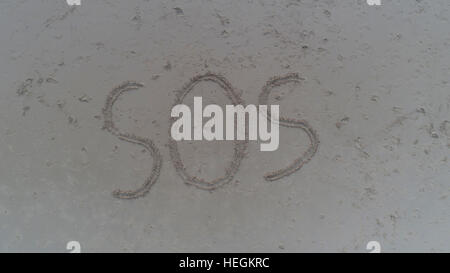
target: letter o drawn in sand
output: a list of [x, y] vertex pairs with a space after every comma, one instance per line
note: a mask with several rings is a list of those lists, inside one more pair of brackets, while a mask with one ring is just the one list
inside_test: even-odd
[[[317, 134], [307, 121], [281, 117], [280, 115], [279, 120], [279, 124], [282, 126], [292, 128], [299, 128], [306, 132], [310, 140], [310, 146], [306, 152], [302, 156], [298, 158], [291, 164], [288, 167], [265, 174], [264, 177], [267, 181], [274, 181], [290, 175], [302, 168], [303, 165], [310, 161], [317, 151], [320, 142]], [[273, 88], [278, 87], [291, 82], [300, 83], [301, 79], [297, 73], [291, 73], [281, 77], [275, 77], [269, 80], [262, 89], [259, 98], [259, 104], [264, 105], [268, 104], [269, 95]], [[268, 118], [270, 122], [270, 108], [268, 111]]]
[[[186, 184], [192, 185], [198, 188], [211, 191], [216, 189], [231, 181], [238, 170], [241, 162], [245, 155], [245, 151], [249, 140], [234, 140], [234, 152], [232, 160], [227, 165], [224, 176], [215, 179], [210, 181], [206, 181], [195, 176], [191, 176], [187, 171], [181, 159], [177, 143], [178, 142], [169, 137], [169, 144], [171, 160], [177, 172]], [[237, 95], [230, 83], [222, 76], [210, 73], [206, 73], [208, 74], [196, 76], [180, 90], [178, 91], [174, 105], [182, 104], [184, 98], [199, 82], [212, 82], [224, 89], [226, 95], [231, 101], [233, 105], [242, 105], [243, 103], [239, 95]], [[170, 129], [177, 118], [170, 117], [169, 136], [170, 134]]]
[[154, 144], [152, 140], [121, 132], [116, 128], [113, 121], [112, 108], [117, 99], [125, 92], [143, 87], [143, 84], [135, 82], [127, 81], [116, 87], [108, 94], [103, 112], [104, 120], [104, 124], [103, 128], [120, 139], [128, 142], [142, 146], [149, 151], [153, 159], [153, 165], [151, 173], [146, 179], [144, 184], [136, 190], [132, 191], [114, 190], [113, 196], [120, 199], [134, 199], [145, 196], [149, 191], [152, 186], [157, 180], [160, 173], [162, 162], [162, 158], [158, 149]]

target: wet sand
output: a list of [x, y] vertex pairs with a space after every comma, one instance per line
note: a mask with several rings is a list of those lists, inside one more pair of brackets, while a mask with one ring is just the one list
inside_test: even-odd
[[[82, 252], [108, 251], [117, 252], [243, 252], [365, 252], [368, 241], [380, 241], [382, 251], [450, 251], [450, 32], [450, 3], [446, 0], [420, 1], [382, 1], [382, 7], [369, 6], [363, 0], [335, 1], [330, 0], [236, 1], [84, 0], [80, 7], [69, 7], [65, 1], [6, 0], [0, 5], [0, 252], [67, 252], [66, 243], [79, 240]], [[226, 183], [209, 191], [186, 183], [171, 162], [169, 139], [170, 110], [178, 93], [191, 78], [209, 72], [224, 76], [245, 103], [258, 104], [265, 85], [272, 77], [297, 73], [300, 80], [273, 87], [267, 97], [268, 104], [280, 104], [280, 115], [294, 121], [306, 121], [320, 142], [310, 160], [298, 169], [292, 164], [311, 149], [311, 137], [306, 130], [280, 126], [280, 148], [273, 152], [260, 152], [258, 142], [250, 141], [239, 165], [225, 168], [236, 156], [233, 142], [194, 141], [178, 143], [179, 156], [188, 175], [208, 182], [224, 176]], [[195, 96], [203, 96], [204, 104], [231, 104], [222, 87], [210, 82], [201, 82], [183, 100], [188, 106]], [[105, 104], [113, 89], [127, 81], [143, 85], [118, 97], [105, 115]], [[295, 171], [274, 181], [266, 181], [264, 174], [289, 167]]]

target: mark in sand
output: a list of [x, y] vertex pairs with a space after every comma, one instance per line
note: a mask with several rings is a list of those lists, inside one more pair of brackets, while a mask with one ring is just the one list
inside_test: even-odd
[[[193, 185], [201, 189], [212, 191], [230, 182], [238, 170], [241, 162], [245, 155], [248, 143], [248, 139], [239, 141], [237, 140], [233, 141], [234, 145], [234, 154], [232, 160], [227, 164], [225, 175], [210, 181], [206, 181], [203, 179], [188, 174], [180, 156], [178, 149], [177, 141], [176, 141], [169, 137], [169, 145], [171, 160], [177, 172], [186, 184]], [[226, 95], [231, 101], [233, 105], [241, 105], [244, 103], [229, 82], [222, 76], [208, 72], [207, 74], [194, 77], [177, 93], [174, 105], [182, 104], [184, 98], [199, 82], [212, 82], [224, 89]], [[170, 124], [169, 128], [171, 128], [176, 119], [171, 117], [170, 120]]]
[[104, 124], [104, 128], [112, 134], [124, 141], [142, 146], [149, 151], [153, 159], [153, 165], [151, 173], [146, 179], [144, 185], [133, 191], [125, 191], [118, 189], [113, 192], [113, 196], [120, 199], [134, 199], [145, 196], [149, 191], [152, 186], [157, 180], [159, 176], [162, 164], [162, 157], [158, 149], [155, 145], [152, 140], [136, 136], [132, 134], [120, 132], [115, 126], [113, 119], [112, 107], [117, 100], [123, 93], [143, 87], [143, 84], [131, 81], [127, 81], [118, 86], [111, 91], [107, 97], [104, 109], [103, 108]]
[[[302, 166], [310, 161], [317, 151], [320, 142], [317, 134], [307, 121], [283, 117], [279, 116], [279, 124], [284, 127], [301, 129], [306, 132], [310, 140], [310, 146], [306, 152], [302, 156], [298, 158], [291, 164], [285, 168], [265, 174], [264, 177], [267, 181], [274, 181], [290, 175], [302, 168]], [[259, 98], [259, 105], [267, 105], [270, 93], [272, 89], [291, 82], [300, 83], [302, 79], [295, 73], [291, 73], [280, 77], [275, 77], [269, 80], [263, 88]], [[270, 121], [270, 110], [268, 113], [268, 118]]]

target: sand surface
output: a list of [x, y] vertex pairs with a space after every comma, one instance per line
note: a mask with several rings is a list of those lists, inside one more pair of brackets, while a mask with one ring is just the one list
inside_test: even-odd
[[[70, 7], [62, 0], [1, 0], [0, 9], [0, 251], [66, 252], [67, 241], [79, 241], [83, 252], [210, 252], [214, 251], [283, 252], [367, 252], [366, 243], [374, 240], [380, 242], [382, 251], [450, 251], [450, 2], [446, 0], [383, 0], [380, 7], [370, 6], [363, 0], [282, 0], [274, 1], [170, 0], [82, 0], [82, 6]], [[171, 162], [169, 143], [169, 115], [177, 93], [193, 77], [209, 72], [220, 74], [230, 83], [245, 103], [257, 104], [264, 85], [272, 77], [298, 73], [302, 82], [276, 87], [270, 95], [269, 103], [280, 105], [280, 116], [306, 120], [317, 133], [320, 143], [317, 153], [300, 170], [289, 176], [268, 183], [263, 174], [288, 166], [308, 149], [310, 141], [305, 131], [294, 128], [280, 128], [280, 148], [273, 152], [261, 152], [259, 142], [251, 141], [238, 170], [230, 182], [211, 192], [186, 185]], [[225, 174], [225, 167], [233, 157], [233, 142], [192, 141], [178, 144], [179, 154], [190, 175], [212, 180]], [[139, 188], [150, 174], [155, 159], [143, 145], [123, 140], [104, 128], [104, 106], [109, 93], [127, 80], [142, 83], [143, 87], [122, 94], [112, 107], [114, 124], [123, 133], [151, 140], [160, 153], [162, 166], [157, 180], [144, 197], [128, 200], [115, 199], [112, 194], [115, 189], [132, 190]], [[223, 89], [211, 82], [202, 82], [185, 97], [185, 104], [192, 104], [194, 96], [203, 96], [204, 103], [231, 104]]]

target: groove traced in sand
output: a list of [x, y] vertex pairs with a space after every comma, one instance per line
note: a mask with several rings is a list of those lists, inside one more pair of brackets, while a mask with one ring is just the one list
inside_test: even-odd
[[[303, 165], [310, 161], [317, 151], [320, 142], [317, 134], [307, 121], [282, 117], [279, 117], [279, 124], [282, 126], [292, 128], [299, 128], [306, 132], [310, 140], [310, 146], [306, 152], [302, 156], [298, 158], [291, 164], [288, 167], [265, 174], [264, 177], [267, 181], [274, 181], [290, 175], [302, 168]], [[273, 88], [281, 86], [290, 82], [300, 83], [301, 79], [297, 73], [291, 73], [284, 76], [271, 78], [262, 89], [259, 98], [259, 105], [267, 105], [270, 93]], [[268, 118], [270, 122], [270, 108], [268, 111]]]
[[158, 149], [150, 139], [136, 136], [132, 134], [124, 133], [120, 132], [115, 126], [113, 119], [112, 107], [120, 95], [127, 91], [135, 90], [144, 86], [143, 84], [135, 82], [127, 81], [116, 87], [108, 94], [103, 112], [104, 120], [104, 124], [103, 128], [120, 139], [128, 142], [142, 146], [149, 151], [153, 159], [153, 165], [151, 173], [146, 179], [144, 184], [136, 190], [132, 191], [114, 190], [113, 196], [120, 199], [134, 199], [145, 196], [149, 191], [152, 186], [157, 180], [160, 174], [162, 163], [162, 158]]
[[[238, 170], [241, 162], [245, 155], [245, 152], [248, 144], [248, 140], [240, 141], [234, 140], [234, 154], [232, 159], [228, 164], [225, 170], [225, 176], [209, 181], [193, 176], [189, 175], [181, 159], [178, 147], [177, 141], [176, 141], [169, 137], [169, 144], [171, 160], [177, 172], [186, 184], [193, 185], [200, 189], [209, 190], [214, 190], [231, 181]], [[243, 102], [229, 82], [222, 76], [211, 73], [197, 76], [191, 79], [177, 94], [174, 105], [182, 104], [184, 98], [199, 82], [211, 82], [215, 83], [224, 89], [226, 95], [231, 101], [233, 105], [243, 104]], [[169, 136], [170, 134], [170, 129], [176, 118], [170, 117]]]

